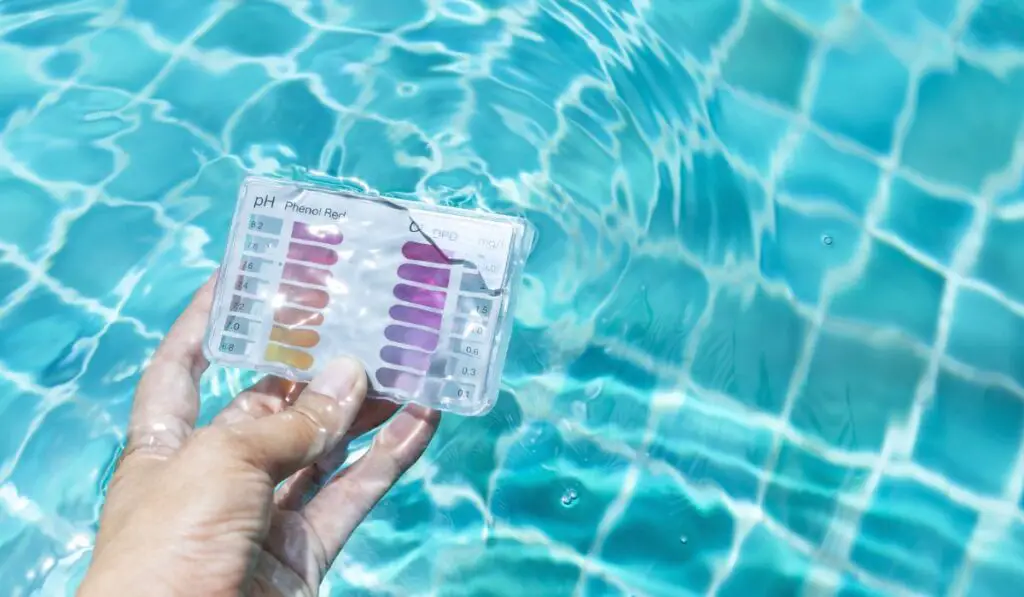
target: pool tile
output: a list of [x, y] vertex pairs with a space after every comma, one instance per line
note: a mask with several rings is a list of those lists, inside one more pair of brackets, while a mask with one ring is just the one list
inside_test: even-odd
[[653, 0], [651, 4], [652, 8], [645, 13], [645, 18], [654, 30], [677, 51], [682, 50], [693, 55], [704, 64], [710, 62], [712, 52], [739, 17], [740, 13], [741, 0], [720, 0], [710, 3], [701, 1], [689, 2], [680, 2], [676, 0]]
[[840, 16], [846, 5], [846, 0], [782, 0], [781, 3], [785, 8], [799, 16], [802, 20], [814, 27], [825, 27], [834, 19]]
[[1024, 259], [1024, 246], [1020, 243], [1024, 235], [1024, 219], [1007, 219], [995, 217], [990, 219], [984, 235], [983, 245], [972, 272], [973, 276], [987, 283], [1006, 294], [1009, 298], [1020, 303], [1024, 303], [1024, 279], [1020, 275], [1020, 265]]
[[643, 444], [643, 437], [650, 414], [650, 390], [638, 390], [611, 376], [588, 382], [567, 379], [556, 400], [547, 400], [551, 404], [524, 403], [525, 407], [531, 412], [543, 411], [548, 417], [569, 422], [586, 430], [587, 434], [616, 438], [621, 443], [638, 450]]
[[925, 413], [917, 439], [914, 454], [914, 460], [959, 485], [976, 493], [997, 496], [1001, 494], [1024, 435], [1024, 398], [1003, 389], [974, 382], [943, 372], [939, 379], [933, 400]]
[[820, 81], [811, 115], [812, 120], [831, 132], [847, 137], [882, 155], [889, 154], [897, 118], [903, 107], [909, 80], [909, 70], [886, 46], [879, 38], [865, 28], [859, 26], [840, 44], [831, 48], [825, 55]]
[[1003, 303], [976, 290], [961, 288], [958, 294], [947, 346], [946, 355], [984, 371], [999, 373], [1014, 379], [1018, 384], [1024, 384], [1024, 347], [1019, 340], [1024, 336], [1024, 319], [1014, 313]]
[[877, 194], [877, 182], [881, 173], [879, 167], [864, 157], [843, 150], [816, 134], [808, 132], [803, 135], [778, 184], [778, 190], [792, 196], [802, 203], [809, 202], [821, 202], [841, 207], [858, 216], [863, 216], [870, 208]]
[[[48, 535], [39, 529], [36, 525], [9, 513], [4, 507], [0, 505], [0, 580], [5, 588], [5, 593], [12, 596], [54, 594], [42, 592], [46, 576], [62, 559], [68, 556], [71, 551], [66, 542]], [[9, 489], [0, 485], [0, 490], [8, 491]]]
[[[85, 84], [118, 89], [133, 93], [141, 90], [149, 84], [167, 63], [169, 56], [154, 48], [136, 30], [115, 26], [104, 30], [89, 39], [87, 50], [88, 59], [84, 62], [80, 75], [80, 81]], [[190, 9], [181, 12], [192, 12]]]
[[2, 305], [11, 298], [11, 295], [23, 287], [28, 281], [28, 273], [15, 265], [0, 260], [0, 305]]
[[20, 391], [15, 385], [0, 376], [0, 421], [3, 421], [4, 431], [0, 436], [0, 478], [5, 478], [16, 463], [15, 455], [20, 447], [29, 438], [31, 425], [42, 413], [42, 397]]
[[[459, 597], [493, 594], [496, 586], [508, 586], [510, 573], [515, 575], [514, 590], [522, 595], [571, 595], [582, 573], [582, 569], [571, 561], [552, 558], [549, 546], [509, 537], [497, 537], [487, 542], [486, 547], [480, 542], [455, 544], [449, 543], [435, 550], [438, 555], [430, 561], [434, 565], [433, 576], [423, 584], [394, 592], [398, 594], [415, 594], [427, 587], [444, 587], [443, 591], [446, 596]], [[379, 594], [379, 590], [363, 593], [369, 597]], [[515, 570], [528, 570], [529, 574], [514, 574]], [[372, 554], [368, 553], [364, 557], [370, 558]]]
[[585, 554], [597, 536], [604, 513], [617, 496], [625, 479], [630, 460], [602, 449], [599, 444], [585, 439], [565, 438], [548, 421], [529, 423], [516, 442], [508, 449], [502, 470], [496, 475], [490, 513], [502, 524], [543, 529], [550, 538]]
[[96, 27], [89, 22], [97, 18], [97, 12], [83, 12], [40, 14], [25, 24], [10, 30], [2, 36], [3, 41], [11, 44], [37, 48], [59, 47], [66, 44], [75, 39], [94, 31]]
[[851, 554], [851, 562], [878, 577], [904, 586], [912, 590], [931, 595], [939, 594], [948, 588], [965, 555], [965, 539], [971, 536], [978, 516], [976, 512], [954, 503], [938, 491], [922, 486], [911, 480], [885, 477], [882, 481], [868, 509], [861, 518], [860, 530]]
[[1016, 594], [1024, 583], [1024, 571], [1019, 563], [1024, 559], [1024, 527], [1019, 520], [1008, 525], [1001, 537], [995, 538], [989, 543], [988, 548], [982, 556], [977, 558], [973, 568], [966, 594], [972, 597], [1001, 597]]
[[184, 127], [158, 118], [152, 109], [141, 109], [136, 126], [132, 131], [118, 137], [115, 143], [123, 152], [128, 164], [106, 186], [107, 196], [132, 201], [161, 201], [171, 190], [194, 177], [203, 163], [217, 157], [216, 150]]
[[297, 67], [303, 71], [317, 75], [327, 95], [335, 101], [346, 106], [354, 104], [362, 91], [361, 79], [351, 65], [366, 61], [374, 54], [381, 42], [380, 36], [351, 31], [323, 31], [309, 47], [298, 54], [296, 59]]
[[0, 97], [0, 127], [6, 127], [9, 119], [16, 112], [32, 110], [42, 98], [49, 89], [34, 76], [32, 65], [27, 63], [24, 57], [24, 52], [19, 48], [7, 46], [0, 46], [0, 82], [3, 86], [4, 92]]
[[759, 213], [765, 202], [763, 189], [755, 182], [736, 172], [724, 156], [718, 153], [695, 153], [690, 170], [684, 164], [680, 173], [682, 183], [679, 222], [679, 235], [683, 244], [709, 266], [745, 261], [754, 258], [754, 214]]
[[112, 207], [105, 204], [96, 204], [71, 224], [67, 231], [64, 245], [53, 258], [49, 272], [57, 281], [87, 297], [99, 300], [109, 305], [115, 304], [118, 298], [115, 292], [126, 274], [136, 267], [143, 265], [148, 254], [153, 251], [164, 236], [165, 231], [155, 220], [155, 213], [147, 208], [131, 206]]
[[951, 265], [955, 251], [959, 248], [973, 217], [974, 207], [968, 203], [927, 191], [901, 177], [895, 177], [890, 184], [890, 197], [888, 209], [879, 224], [880, 228], [893, 234], [904, 242], [944, 265]]
[[[719, 489], [736, 499], [752, 501], [756, 499], [763, 467], [768, 459], [773, 439], [771, 431], [748, 423], [731, 411], [730, 406], [712, 403], [710, 398], [702, 398], [698, 392], [688, 393], [682, 408], [662, 416], [648, 453], [649, 457], [663, 462], [696, 487]], [[699, 400], [701, 405], [693, 404]]]
[[785, 440], [781, 447], [764, 500], [765, 513], [814, 546], [822, 547], [833, 519], [843, 517], [847, 510], [841, 500], [860, 490], [870, 473], [867, 469], [849, 467], [832, 463], [822, 457]]
[[[1024, 70], [1013, 71], [1001, 78], [990, 72], [961, 61], [953, 71], [936, 71], [927, 75], [920, 84], [916, 114], [908, 132], [901, 159], [903, 164], [934, 180], [978, 191], [986, 177], [1001, 171], [1009, 164], [1018, 130], [1024, 118], [1024, 104], [1018, 100], [1024, 95]], [[974, 147], [972, 151], [964, 152], [963, 147]], [[977, 110], [978, 105], [984, 105], [986, 110]], [[985, 139], [984, 143], [978, 144], [977, 139]]]
[[601, 555], [603, 560], [614, 568], [628, 584], [640, 588], [644, 594], [669, 595], [682, 588], [702, 595], [710, 584], [714, 569], [714, 563], [727, 557], [734, 528], [733, 518], [724, 504], [705, 496], [700, 497], [688, 495], [669, 477], [644, 470], [637, 480], [632, 499], [606, 538]]
[[[373, 111], [398, 122], [408, 119], [410, 114], [416, 115], [416, 124], [428, 137], [449, 131], [452, 121], [464, 107], [467, 97], [467, 92], [463, 77], [458, 71], [458, 58], [438, 52], [414, 51], [392, 48], [387, 59], [376, 66], [373, 88]], [[415, 87], [409, 88], [404, 87], [415, 81]], [[430, 72], [429, 78], [423, 75]]]
[[[424, 176], [424, 170], [409, 163], [397, 156], [410, 154], [401, 146], [406, 134], [399, 127], [389, 125], [373, 119], [349, 119], [350, 125], [345, 133], [344, 142], [345, 151], [340, 163], [339, 174], [343, 176], [353, 176], [361, 179], [372, 188], [376, 188], [385, 193], [414, 192], [418, 183]], [[366, 150], [374, 147], [374, 151]]]
[[103, 319], [81, 308], [70, 305], [43, 287], [37, 287], [0, 320], [0, 359], [9, 369], [32, 376], [39, 385], [46, 387], [52, 387], [68, 382], [80, 373], [85, 364], [86, 355], [80, 342], [98, 334], [102, 328]]
[[78, 52], [73, 50], [66, 50], [53, 53], [40, 65], [48, 77], [60, 80], [69, 80], [76, 74], [83, 61], [82, 55]]
[[245, 56], [280, 56], [286, 54], [299, 44], [309, 32], [309, 27], [294, 14], [292, 10], [283, 5], [265, 0], [249, 0], [238, 4], [218, 19], [214, 25], [195, 41], [195, 46], [203, 50], [226, 50], [235, 54]]
[[873, 326], [898, 329], [927, 345], [932, 344], [939, 319], [939, 309], [946, 283], [944, 276], [916, 261], [898, 248], [877, 239], [871, 246], [866, 269], [853, 285], [839, 291], [834, 298], [829, 308], [829, 317], [857, 321]]
[[322, 102], [305, 81], [291, 80], [280, 83], [266, 91], [260, 98], [247, 106], [238, 117], [230, 136], [230, 149], [233, 154], [250, 157], [255, 153], [272, 156], [283, 166], [301, 165], [306, 167], [319, 165], [325, 144], [332, 136], [337, 113]]
[[737, 561], [717, 594], [723, 597], [750, 597], [756, 595], [773, 596], [810, 594], [811, 590], [809, 578], [811, 563], [806, 556], [762, 525], [757, 524], [743, 542]]
[[[766, 230], [762, 238], [760, 272], [769, 280], [783, 282], [789, 287], [799, 302], [809, 305], [816, 305], [820, 299], [826, 278], [834, 271], [847, 265], [854, 256], [861, 241], [862, 233], [859, 227], [848, 220], [830, 215], [802, 212], [790, 205], [776, 203], [774, 207], [774, 229]], [[827, 236], [831, 240], [831, 245], [824, 244], [822, 239]]]
[[133, 325], [117, 321], [108, 328], [98, 341], [88, 367], [77, 380], [79, 398], [100, 406], [111, 414], [115, 424], [126, 425], [135, 386], [147, 360], [153, 353], [159, 341], [141, 336]]
[[695, 382], [702, 386], [731, 396], [759, 411], [771, 413], [781, 413], [787, 388], [808, 331], [808, 323], [785, 298], [772, 296], [759, 287], [753, 297], [745, 297], [727, 289], [720, 292], [715, 302], [710, 323], [701, 333], [701, 341], [692, 365], [691, 374]]
[[[109, 423], [104, 422], [100, 411], [85, 408], [73, 402], [65, 402], [57, 405], [47, 412], [26, 443], [12, 472], [7, 481], [17, 488], [19, 495], [31, 500], [49, 516], [57, 516], [76, 525], [86, 526], [95, 523], [99, 515], [100, 483], [112, 461], [121, 440]], [[48, 470], [61, 472], [55, 475], [39, 474], [43, 467]]]
[[1018, 3], [1006, 0], [982, 0], [975, 9], [964, 36], [965, 44], [976, 49], [988, 51], [1024, 51], [1024, 8]]
[[[493, 177], [517, 177], [522, 173], [541, 169], [539, 146], [544, 142], [540, 139], [554, 132], [557, 126], [557, 117], [551, 107], [522, 90], [508, 86], [490, 78], [483, 78], [472, 81], [469, 85], [478, 106], [470, 116], [467, 131], [476, 152]], [[508, 114], [518, 115], [510, 119], [503, 116]]]
[[651, 257], [639, 256], [630, 261], [613, 293], [605, 298], [603, 306], [597, 315], [596, 330], [602, 337], [615, 337], [644, 352], [674, 363], [679, 359], [690, 334], [707, 305], [708, 297], [708, 283], [700, 271], [682, 263], [673, 263]]
[[791, 108], [797, 108], [805, 80], [807, 64], [814, 42], [807, 34], [772, 10], [757, 2], [753, 7], [740, 40], [731, 49], [722, 65], [722, 76], [728, 83]]
[[867, 16], [876, 22], [889, 32], [902, 36], [921, 36], [923, 29], [940, 27], [944, 29], [951, 23], [958, 7], [958, 0], [909, 0], [898, 2], [893, 2], [889, 0], [863, 0], [862, 9]]
[[63, 92], [60, 101], [42, 108], [34, 118], [6, 132], [5, 146], [39, 177], [56, 182], [73, 182], [91, 186], [98, 183], [113, 173], [115, 166], [115, 152], [96, 144], [130, 128], [130, 121], [112, 113], [124, 107], [128, 100], [122, 95], [111, 91], [72, 88]]
[[5, 243], [14, 245], [24, 254], [31, 257], [38, 253], [48, 240], [50, 235], [50, 225], [55, 215], [60, 211], [61, 205], [58, 199], [45, 189], [0, 169], [0, 186], [3, 190], [0, 202], [0, 239]]
[[194, 179], [172, 197], [165, 198], [162, 204], [168, 216], [182, 222], [187, 222], [204, 232], [209, 239], [204, 248], [207, 257], [219, 262], [226, 247], [227, 233], [230, 228], [233, 210], [223, 209], [224, 198], [235, 198], [247, 172], [237, 160], [222, 159], [208, 162], [202, 166]]
[[179, 42], [190, 36], [208, 18], [217, 4], [216, 0], [166, 0], [159, 2], [152, 2], [148, 0], [127, 0], [125, 7], [126, 15], [152, 26], [159, 35], [173, 41]]
[[925, 368], [923, 359], [901, 344], [875, 344], [825, 331], [820, 335], [805, 383], [798, 396], [791, 417], [792, 424], [799, 429], [819, 437], [830, 444], [853, 451], [878, 451], [882, 446], [887, 429], [891, 424], [902, 423], [908, 414], [918, 381]]
[[649, 392], [654, 389], [657, 381], [655, 372], [615, 355], [612, 348], [607, 346], [592, 343], [587, 345], [575, 360], [567, 365], [567, 379], [585, 384], [595, 381], [615, 381], [632, 388], [645, 392]]
[[754, 167], [760, 175], [767, 179], [770, 173], [771, 163], [777, 146], [788, 129], [789, 123], [782, 117], [768, 110], [757, 102], [724, 88], [717, 88], [707, 105], [708, 115], [711, 127], [724, 146], [735, 156]]
[[222, 70], [210, 70], [188, 59], [181, 59], [174, 64], [153, 92], [153, 97], [168, 102], [168, 115], [200, 129], [209, 134], [219, 138], [231, 116], [262, 87], [271, 80], [263, 66], [252, 64], [242, 64]]

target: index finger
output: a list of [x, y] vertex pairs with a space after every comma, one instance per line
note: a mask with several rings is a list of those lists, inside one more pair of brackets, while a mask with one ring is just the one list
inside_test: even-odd
[[202, 347], [212, 303], [216, 276], [212, 275], [195, 294], [191, 302], [175, 322], [153, 356], [138, 384], [129, 425], [125, 457], [133, 453], [142, 452], [164, 457], [177, 450], [193, 430], [199, 410], [199, 380], [209, 364], [203, 353]]

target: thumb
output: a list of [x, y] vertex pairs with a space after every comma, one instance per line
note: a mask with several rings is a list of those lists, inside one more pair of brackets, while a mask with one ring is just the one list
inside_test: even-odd
[[359, 362], [349, 358], [343, 358], [330, 362], [304, 389], [291, 407], [266, 417], [244, 421], [232, 426], [235, 436], [240, 442], [244, 459], [269, 475], [276, 484], [331, 451], [341, 440], [357, 415], [366, 396], [367, 382], [365, 371]]

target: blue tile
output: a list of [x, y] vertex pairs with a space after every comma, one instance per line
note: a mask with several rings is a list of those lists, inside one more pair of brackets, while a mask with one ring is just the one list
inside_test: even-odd
[[1018, 520], [1010, 524], [1002, 537], [993, 540], [988, 544], [988, 548], [982, 557], [977, 557], [966, 594], [972, 597], [1001, 597], [1016, 594], [1024, 583], [1024, 570], [1020, 564], [1024, 559], [1024, 526]]
[[[762, 238], [760, 270], [766, 279], [786, 283], [800, 303], [816, 305], [820, 299], [826, 277], [833, 271], [846, 265], [854, 256], [861, 239], [861, 230], [848, 220], [828, 215], [802, 213], [791, 206], [777, 203], [775, 207], [775, 230], [766, 230]], [[832, 240], [829, 246], [822, 242], [826, 235]]]
[[104, 204], [97, 204], [72, 223], [68, 230], [63, 248], [53, 258], [49, 272], [58, 281], [88, 297], [112, 304], [116, 303], [118, 297], [113, 294], [123, 278], [134, 268], [143, 264], [147, 254], [154, 250], [166, 232], [155, 220], [155, 213], [148, 208], [129, 206], [112, 207]]
[[754, 255], [754, 214], [759, 213], [765, 204], [764, 192], [759, 184], [738, 174], [724, 156], [718, 153], [695, 153], [687, 170], [687, 164], [681, 164], [680, 180], [682, 185], [678, 235], [685, 246], [709, 265], [719, 265], [752, 259]]
[[159, 35], [174, 41], [181, 41], [190, 36], [203, 22], [209, 18], [216, 4], [215, 0], [164, 0], [160, 2], [152, 2], [148, 0], [127, 0], [125, 8], [126, 15], [144, 22], [153, 27]]
[[[135, 327], [126, 323], [118, 322], [111, 325], [99, 339], [88, 368], [77, 380], [79, 397], [84, 400], [89, 400], [110, 412], [116, 411], [120, 415], [126, 415], [129, 409], [135, 386], [147, 360], [154, 351], [159, 341], [140, 336]], [[128, 422], [124, 419], [119, 419], [113, 422], [122, 426]]]
[[939, 312], [946, 281], [944, 276], [916, 261], [899, 249], [882, 241], [875, 241], [871, 246], [866, 268], [855, 284], [837, 293], [829, 308], [829, 317], [859, 321], [874, 326], [899, 329], [925, 344], [932, 343], [940, 316]]
[[138, 92], [151, 82], [166, 64], [169, 57], [154, 48], [136, 32], [130, 29], [114, 27], [103, 30], [89, 40], [87, 53], [89, 58], [83, 66], [80, 79], [84, 83], [91, 85], [115, 88], [130, 92]]
[[311, 90], [307, 82], [293, 80], [281, 83], [269, 90], [256, 101], [248, 106], [239, 117], [231, 135], [231, 152], [243, 156], [250, 155], [259, 148], [265, 154], [273, 155], [284, 166], [296, 165], [317, 168], [325, 145], [331, 136], [337, 114], [325, 105]]
[[378, 190], [385, 193], [399, 193], [414, 192], [424, 175], [424, 171], [403, 161], [399, 157], [401, 144], [414, 134], [397, 130], [389, 125], [373, 119], [352, 119], [344, 138], [344, 156], [341, 161], [339, 173], [344, 176], [356, 176]]
[[790, 11], [795, 13], [808, 23], [815, 27], [825, 27], [834, 19], [842, 14], [842, 10], [847, 6], [847, 0], [782, 0], [782, 4]]
[[798, 429], [817, 436], [835, 446], [855, 451], [878, 451], [882, 445], [889, 425], [903, 423], [909, 411], [917, 383], [925, 368], [924, 360], [902, 345], [874, 345], [825, 331], [819, 338], [806, 380], [794, 406], [791, 421]]
[[865, 158], [840, 149], [816, 134], [806, 132], [789, 162], [779, 183], [778, 190], [798, 198], [802, 202], [821, 202], [840, 206], [859, 216], [864, 216], [877, 194], [877, 182], [881, 173], [879, 167]]
[[[72, 402], [65, 402], [48, 411], [28, 440], [8, 481], [16, 487], [19, 494], [33, 501], [48, 515], [60, 517], [76, 525], [86, 526], [95, 523], [98, 517], [100, 496], [100, 481], [110, 466], [120, 440], [108, 423], [104, 422], [95, 410], [87, 410]], [[61, 474], [47, 475], [38, 474], [42, 467]]]
[[66, 542], [47, 535], [36, 526], [15, 516], [11, 515], [0, 505], [0, 585], [5, 586], [5, 593], [12, 596], [50, 594], [42, 592], [42, 587], [47, 574], [52, 570], [57, 562], [68, 555], [70, 550]]
[[355, 103], [363, 89], [361, 81], [352, 71], [351, 65], [366, 61], [377, 51], [381, 41], [379, 36], [349, 31], [341, 32], [325, 31], [305, 50], [300, 53], [296, 60], [298, 68], [305, 72], [309, 72], [318, 76], [328, 96], [342, 105], [350, 105]]
[[663, 461], [693, 485], [699, 487], [717, 487], [735, 499], [755, 501], [759, 486], [758, 472], [765, 466], [773, 440], [772, 432], [763, 428], [746, 424], [732, 416], [728, 406], [706, 404], [702, 406], [693, 405], [692, 401], [706, 401], [697, 394], [690, 394], [679, 410], [663, 416], [657, 427], [655, 437], [648, 453], [650, 458]]
[[[638, 587], [643, 594], [662, 595], [678, 594], [679, 589], [702, 594], [710, 584], [715, 563], [727, 557], [734, 529], [733, 517], [722, 503], [707, 498], [699, 499], [688, 495], [669, 477], [644, 471], [637, 480], [631, 501], [606, 538], [601, 555], [603, 560], [619, 573], [627, 584]], [[656, 561], [667, 565], [652, 565]]]
[[1024, 278], [1020, 274], [1020, 265], [1024, 256], [1024, 246], [1020, 243], [1024, 235], [1024, 219], [1006, 219], [995, 217], [990, 219], [984, 238], [982, 249], [974, 265], [973, 276], [986, 282], [1004, 293], [1013, 300], [1024, 303]]
[[[482, 22], [469, 22], [451, 19], [433, 19], [420, 23], [402, 33], [402, 38], [408, 42], [419, 43], [440, 43], [449, 51], [467, 54], [485, 53], [487, 46], [499, 40], [501, 36], [506, 30], [507, 25], [502, 19], [493, 18]], [[572, 7], [562, 7], [570, 11]]]
[[1013, 0], [982, 0], [974, 11], [964, 37], [965, 43], [969, 46], [988, 51], [1024, 51], [1024, 6]]
[[33, 256], [48, 242], [50, 235], [50, 224], [56, 214], [60, 209], [60, 203], [45, 189], [0, 170], [0, 241], [16, 246], [24, 255]]
[[[1019, 127], [1024, 119], [1024, 104], [1018, 100], [1024, 95], [1024, 71], [1017, 71], [1003, 78], [965, 62], [959, 62], [953, 71], [935, 71], [925, 77], [920, 84], [916, 114], [906, 138], [901, 160], [903, 164], [935, 180], [975, 190], [979, 189], [985, 178], [1003, 169], [1009, 164]], [[984, 105], [986, 110], [977, 110], [978, 105]], [[971, 147], [972, 151], [964, 151], [963, 147]]]
[[[373, 87], [373, 112], [398, 121], [413, 120], [419, 129], [429, 136], [450, 132], [451, 123], [465, 107], [467, 92], [463, 77], [458, 71], [456, 57], [438, 52], [432, 53], [392, 48], [387, 59], [375, 67], [375, 75]], [[413, 82], [415, 87], [407, 89], [403, 86]]]
[[11, 296], [15, 292], [26, 284], [28, 280], [28, 273], [18, 267], [0, 260], [0, 305], [7, 301]]
[[304, 22], [297, 18], [291, 10], [283, 5], [265, 0], [249, 0], [239, 4], [218, 19], [216, 23], [196, 41], [196, 46], [204, 50], [221, 49], [245, 56], [279, 56], [287, 53], [300, 43], [309, 32], [309, 28]]
[[644, 19], [674, 50], [690, 53], [703, 63], [710, 62], [712, 52], [739, 17], [741, 0], [718, 0], [714, 2], [706, 2], [702, 0], [655, 0], [651, 3], [652, 9], [645, 12]]
[[760, 3], [755, 3], [739, 41], [731, 48], [722, 67], [722, 75], [728, 83], [791, 108], [796, 108], [805, 83], [806, 69], [814, 42], [805, 32]]
[[126, 105], [128, 98], [113, 91], [73, 88], [63, 92], [58, 102], [43, 107], [35, 117], [23, 125], [15, 127], [8, 132], [5, 141], [9, 150], [40, 177], [57, 182], [69, 181], [89, 185], [98, 183], [113, 173], [115, 166], [114, 152], [97, 144], [129, 128], [131, 122], [113, 113]]
[[959, 248], [973, 217], [974, 207], [964, 202], [928, 192], [903, 178], [897, 177], [891, 183], [889, 208], [879, 223], [879, 227], [896, 235], [899, 239], [946, 266], [951, 264], [955, 251]]
[[490, 513], [500, 522], [518, 527], [542, 528], [549, 537], [582, 553], [586, 553], [598, 534], [598, 528], [606, 510], [619, 494], [630, 462], [622, 457], [607, 452], [588, 440], [569, 440], [561, 437], [556, 429], [544, 421], [529, 426], [508, 450], [502, 471], [496, 475]]
[[951, 582], [965, 555], [965, 539], [971, 536], [977, 519], [977, 513], [955, 504], [943, 494], [907, 479], [884, 478], [881, 483], [868, 509], [861, 518], [859, 534], [851, 554], [851, 561], [871, 574], [900, 584], [912, 590], [931, 595], [941, 594], [950, 588]]
[[783, 117], [771, 112], [754, 101], [724, 88], [718, 88], [708, 102], [708, 117], [712, 128], [730, 154], [739, 158], [756, 169], [758, 173], [767, 179], [776, 148], [788, 129], [789, 124]]
[[774, 596], [807, 594], [807, 580], [810, 574], [811, 564], [807, 557], [762, 525], [757, 525], [752, 530], [743, 543], [738, 559], [717, 594], [726, 597]]
[[9, 119], [15, 112], [31, 110], [42, 98], [47, 91], [47, 87], [35, 77], [31, 66], [25, 59], [24, 52], [18, 48], [6, 46], [0, 46], [0, 85], [3, 85], [4, 93], [0, 95], [0, 127], [6, 127]]
[[889, 33], [904, 37], [920, 37], [925, 28], [946, 27], [952, 20], [957, 8], [957, 0], [910, 0], [898, 2], [887, 0], [863, 0], [862, 9], [865, 14], [884, 28]]
[[82, 63], [82, 56], [76, 51], [68, 50], [53, 53], [43, 62], [42, 67], [48, 76], [57, 79], [69, 79], [75, 75]]
[[[557, 125], [557, 119], [551, 107], [517, 87], [510, 87], [489, 78], [482, 78], [469, 83], [476, 102], [476, 108], [469, 120], [468, 129], [469, 137], [474, 140], [474, 149], [494, 177], [517, 177], [522, 173], [541, 169], [537, 139], [539, 131], [554, 131]], [[505, 118], [501, 114], [520, 114], [514, 121]]]
[[786, 440], [782, 445], [774, 470], [769, 473], [771, 479], [764, 500], [764, 507], [767, 514], [813, 545], [821, 547], [824, 542], [833, 519], [845, 517], [841, 500], [858, 491], [870, 474], [869, 470], [843, 466], [832, 463]]
[[106, 187], [108, 196], [131, 201], [160, 201], [168, 192], [195, 176], [201, 164], [217, 156], [215, 150], [182, 126], [159, 119], [150, 109], [143, 109], [136, 126], [132, 131], [118, 137], [116, 144], [124, 153], [128, 163]]
[[601, 336], [617, 338], [659, 360], [677, 362], [692, 330], [707, 305], [709, 284], [701, 272], [683, 263], [673, 263], [649, 257], [635, 257], [628, 265], [612, 295], [607, 297], [597, 317], [596, 328]]
[[[424, 0], [349, 0], [344, 6], [344, 20], [345, 26], [353, 29], [384, 33], [390, 33], [411, 23], [422, 22], [427, 14], [428, 3]], [[337, 12], [337, 5], [333, 2], [326, 2], [328, 9]], [[506, 3], [506, 0], [501, 0], [500, 6]]]
[[167, 101], [169, 105], [168, 115], [185, 122], [219, 138], [231, 116], [262, 87], [270, 81], [269, 75], [262, 66], [251, 64], [241, 64], [230, 69], [213, 71], [184, 58], [173, 65], [154, 92], [153, 97]]
[[[511, 573], [515, 575], [514, 590], [520, 595], [572, 595], [583, 571], [570, 560], [553, 558], [547, 545], [501, 537], [492, 539], [483, 547], [464, 549], [451, 548], [442, 552], [443, 558], [434, 575], [426, 584], [397, 590], [397, 594], [414, 594], [421, 591], [426, 586], [453, 587], [456, 594], [467, 595], [486, 595], [495, 593], [495, 587], [513, 582], [506, 575]], [[369, 597], [380, 595], [379, 589], [361, 594]], [[529, 574], [514, 574], [518, 570], [528, 570]]]
[[808, 324], [786, 299], [770, 295], [759, 288], [753, 298], [748, 299], [727, 290], [720, 292], [715, 302], [711, 321], [704, 331], [692, 367], [691, 374], [695, 382], [706, 388], [727, 394], [762, 412], [781, 413], [790, 379], [804, 342]]
[[969, 381], [945, 372], [941, 375], [932, 402], [924, 416], [915, 447], [913, 459], [957, 484], [979, 494], [1001, 495], [1022, 440], [1022, 429], [1024, 425], [1024, 399], [1006, 390]]
[[86, 355], [80, 342], [97, 335], [102, 328], [103, 322], [101, 318], [82, 309], [69, 305], [45, 288], [38, 287], [0, 320], [0, 357], [8, 368], [36, 377], [36, 382], [47, 387], [59, 385], [71, 380], [81, 371]]
[[28, 438], [31, 424], [40, 416], [43, 398], [41, 396], [24, 393], [11, 383], [0, 376], [0, 419], [2, 423], [4, 432], [0, 435], [0, 477], [5, 477], [9, 470], [16, 462], [14, 456], [20, 447]]
[[978, 291], [970, 289], [960, 289], [958, 295], [946, 352], [951, 357], [981, 370], [1007, 375], [1020, 384], [1024, 384], [1024, 348], [1018, 340], [1024, 336], [1024, 319], [1014, 313], [1003, 303]]
[[908, 69], [877, 36], [859, 27], [839, 45], [832, 48], [826, 54], [811, 116], [813, 120], [829, 131], [852, 139], [880, 154], [887, 154], [890, 150], [897, 118], [903, 107], [909, 80]]
[[26, 24], [9, 31], [3, 36], [3, 40], [11, 44], [42, 48], [61, 46], [94, 30], [91, 21], [97, 17], [97, 12], [74, 12], [66, 13], [42, 14], [31, 20]]

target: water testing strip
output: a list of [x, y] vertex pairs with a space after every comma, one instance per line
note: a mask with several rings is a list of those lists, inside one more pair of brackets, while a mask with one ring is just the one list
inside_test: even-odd
[[[246, 239], [234, 285], [235, 294], [232, 299], [220, 349], [227, 353], [244, 355], [258, 340], [257, 335], [264, 310], [271, 297], [274, 310], [263, 358], [267, 361], [279, 363], [302, 370], [309, 370], [316, 361], [311, 351], [320, 341], [319, 327], [324, 323], [324, 311], [331, 301], [327, 288], [333, 274], [326, 268], [338, 263], [339, 257], [333, 247], [342, 244], [343, 236], [337, 225], [310, 225], [300, 222], [292, 223], [290, 238], [281, 239], [284, 223], [281, 219], [263, 215], [249, 215]], [[270, 289], [276, 278], [281, 280], [272, 293]], [[287, 243], [286, 248], [281, 246], [282, 239]]]

